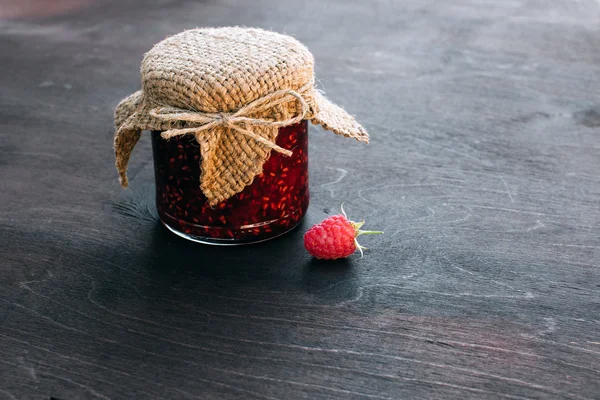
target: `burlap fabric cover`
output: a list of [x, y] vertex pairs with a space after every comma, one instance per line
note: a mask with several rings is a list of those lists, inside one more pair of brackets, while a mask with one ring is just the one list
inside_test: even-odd
[[290, 151], [275, 145], [279, 127], [292, 124], [306, 118], [338, 134], [368, 143], [368, 133], [353, 117], [321, 95], [314, 87], [314, 58], [306, 47], [292, 37], [258, 29], [233, 27], [190, 30], [168, 38], [154, 46], [145, 56], [141, 66], [142, 90], [134, 93], [121, 101], [115, 111], [115, 145], [116, 163], [122, 187], [128, 187], [126, 171], [130, 155], [143, 130], [160, 130], [164, 139], [180, 135], [194, 135], [200, 146], [201, 168], [200, 187], [212, 206], [243, 190], [261, 171], [272, 150], [289, 155]]

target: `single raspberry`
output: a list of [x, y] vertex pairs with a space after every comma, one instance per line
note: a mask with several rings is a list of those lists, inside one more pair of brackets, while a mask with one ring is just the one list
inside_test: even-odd
[[336, 215], [328, 218], [310, 228], [304, 235], [304, 245], [308, 252], [313, 256], [319, 259], [331, 259], [346, 258], [355, 252], [358, 247], [362, 255], [365, 248], [358, 243], [356, 239], [359, 236], [365, 234], [384, 234], [380, 231], [364, 231], [360, 230], [365, 221], [358, 223], [348, 220], [342, 206], [342, 211], [343, 215]]

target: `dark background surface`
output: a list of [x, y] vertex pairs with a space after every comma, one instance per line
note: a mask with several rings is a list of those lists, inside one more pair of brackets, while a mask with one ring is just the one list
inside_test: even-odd
[[[26, 2], [14, 2], [0, 28], [0, 399], [126, 399], [130, 398], [387, 399], [419, 398], [600, 399], [600, 83], [600, 2], [595, 0], [525, 1], [316, 1], [140, 1], [98, 1], [81, 7], [74, 1], [27, 14]], [[112, 110], [120, 99], [139, 88], [139, 65], [144, 52], [166, 36], [190, 27], [224, 25], [256, 26], [287, 33], [304, 42], [315, 55], [320, 87], [361, 121], [372, 134], [372, 145], [364, 146], [312, 127], [310, 141], [312, 204], [303, 227], [276, 241], [239, 248], [206, 247], [175, 238], [158, 224], [153, 202], [153, 172], [149, 137], [145, 135], [133, 154], [128, 191], [119, 189], [112, 151]], [[302, 234], [311, 225], [337, 212], [343, 200], [351, 217], [368, 220], [365, 228], [386, 230], [385, 235], [361, 240], [370, 250], [365, 257], [330, 263], [313, 261], [302, 247]]]

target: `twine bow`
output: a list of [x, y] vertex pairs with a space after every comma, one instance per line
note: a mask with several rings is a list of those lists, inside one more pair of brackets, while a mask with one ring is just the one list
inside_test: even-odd
[[[311, 108], [298, 92], [290, 89], [276, 91], [251, 102], [233, 113], [222, 112], [218, 113], [209, 113], [197, 111], [190, 111], [174, 107], [164, 107], [152, 109], [149, 114], [160, 121], [183, 122], [198, 124], [198, 126], [188, 128], [172, 129], [162, 132], [162, 138], [167, 139], [178, 136], [194, 133], [198, 140], [201, 134], [219, 126], [229, 128], [249, 137], [286, 156], [292, 156], [292, 151], [283, 148], [242, 126], [253, 126], [282, 127], [295, 124], [303, 120]], [[300, 112], [294, 117], [278, 121], [247, 117], [250, 115], [263, 112], [294, 99], [300, 106]]]

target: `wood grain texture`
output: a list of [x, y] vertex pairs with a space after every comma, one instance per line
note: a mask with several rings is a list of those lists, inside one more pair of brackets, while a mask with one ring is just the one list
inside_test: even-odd
[[[52, 19], [0, 21], [0, 312], [0, 399], [188, 399], [600, 399], [600, 4], [597, 0], [515, 1], [316, 1], [144, 1], [109, 2]], [[313, 127], [310, 140], [312, 204], [303, 227], [280, 239], [259, 245], [228, 249], [199, 246], [176, 238], [158, 225], [153, 202], [153, 174], [149, 136], [142, 137], [130, 165], [131, 189], [121, 191], [112, 163], [112, 109], [121, 98], [139, 88], [139, 62], [152, 44], [183, 29], [211, 25], [252, 25], [291, 34], [306, 44], [316, 56], [318, 77], [328, 96], [354, 114], [372, 134], [371, 146], [350, 142]], [[363, 259], [325, 263], [313, 261], [302, 248], [302, 235], [308, 226], [337, 211], [343, 200], [351, 217], [368, 220], [365, 228], [386, 230], [386, 235], [362, 240], [371, 249]]]

